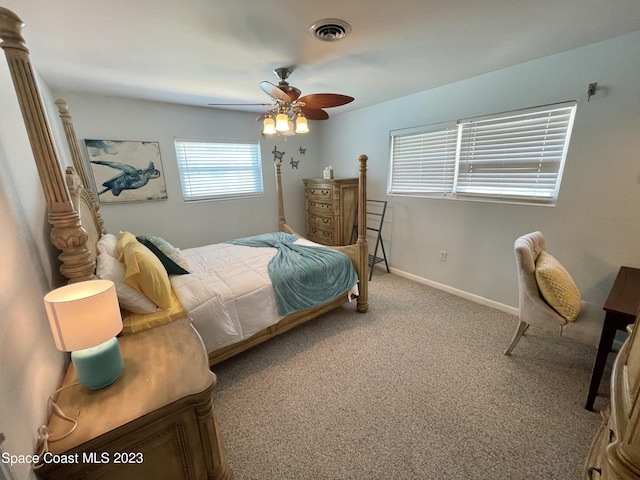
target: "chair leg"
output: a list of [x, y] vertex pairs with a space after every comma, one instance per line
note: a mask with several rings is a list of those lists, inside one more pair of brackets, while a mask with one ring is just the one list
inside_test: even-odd
[[517, 329], [509, 346], [505, 351], [503, 355], [510, 355], [517, 345], [522, 336], [523, 336], [529, 325], [529, 324], [519, 319], [519, 323]]

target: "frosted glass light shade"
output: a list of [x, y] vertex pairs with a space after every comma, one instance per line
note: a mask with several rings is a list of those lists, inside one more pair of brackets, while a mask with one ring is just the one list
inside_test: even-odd
[[284, 133], [285, 136], [291, 136], [295, 135], [294, 124], [292, 120], [288, 120], [288, 129]]
[[263, 124], [263, 134], [275, 134], [276, 132], [274, 119], [269, 116], [264, 119]]
[[288, 117], [286, 113], [279, 113], [276, 117], [276, 124], [275, 129], [280, 132], [284, 132], [288, 130], [289, 130], [289, 121]]
[[305, 133], [309, 132], [308, 124], [307, 121], [306, 117], [299, 115], [296, 120], [296, 128], [295, 132], [298, 133]]
[[71, 351], [80, 350], [96, 346], [117, 335], [122, 329], [122, 321], [115, 287], [112, 281], [106, 280], [91, 280], [64, 286], [50, 292], [44, 297], [45, 307], [56, 346], [60, 351]]

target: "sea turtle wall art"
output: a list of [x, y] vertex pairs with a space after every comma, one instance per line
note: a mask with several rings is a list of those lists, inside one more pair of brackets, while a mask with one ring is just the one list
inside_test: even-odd
[[103, 140], [93, 140], [85, 139], [85, 143], [98, 197], [101, 203], [117, 203], [132, 202], [167, 199], [167, 195], [158, 142]]

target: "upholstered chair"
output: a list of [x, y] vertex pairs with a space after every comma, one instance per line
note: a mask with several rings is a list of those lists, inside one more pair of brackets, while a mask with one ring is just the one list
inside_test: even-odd
[[[566, 270], [550, 255], [545, 250], [545, 241], [542, 233], [537, 231], [522, 236], [515, 240], [514, 247], [518, 273], [519, 295], [519, 322], [511, 343], [505, 351], [504, 355], [510, 355], [527, 329], [531, 325], [547, 329], [559, 327], [561, 335], [565, 326], [576, 319], [580, 312], [582, 303], [578, 289]], [[543, 268], [540, 261], [544, 257], [545, 273], [540, 272]], [[536, 275], [536, 266], [541, 267]], [[551, 303], [557, 308], [552, 308]]]

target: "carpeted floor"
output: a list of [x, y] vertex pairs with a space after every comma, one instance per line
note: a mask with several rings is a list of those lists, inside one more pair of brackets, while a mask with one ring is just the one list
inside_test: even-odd
[[[513, 479], [579, 479], [592, 438], [600, 423], [600, 415], [583, 409], [596, 349], [531, 327], [510, 358], [502, 355], [516, 327], [515, 317], [392, 274], [376, 273], [370, 285], [370, 306], [368, 314], [358, 314], [350, 304], [212, 368], [219, 378], [213, 399], [235, 480]], [[597, 397], [596, 410], [606, 405], [606, 398]]]

